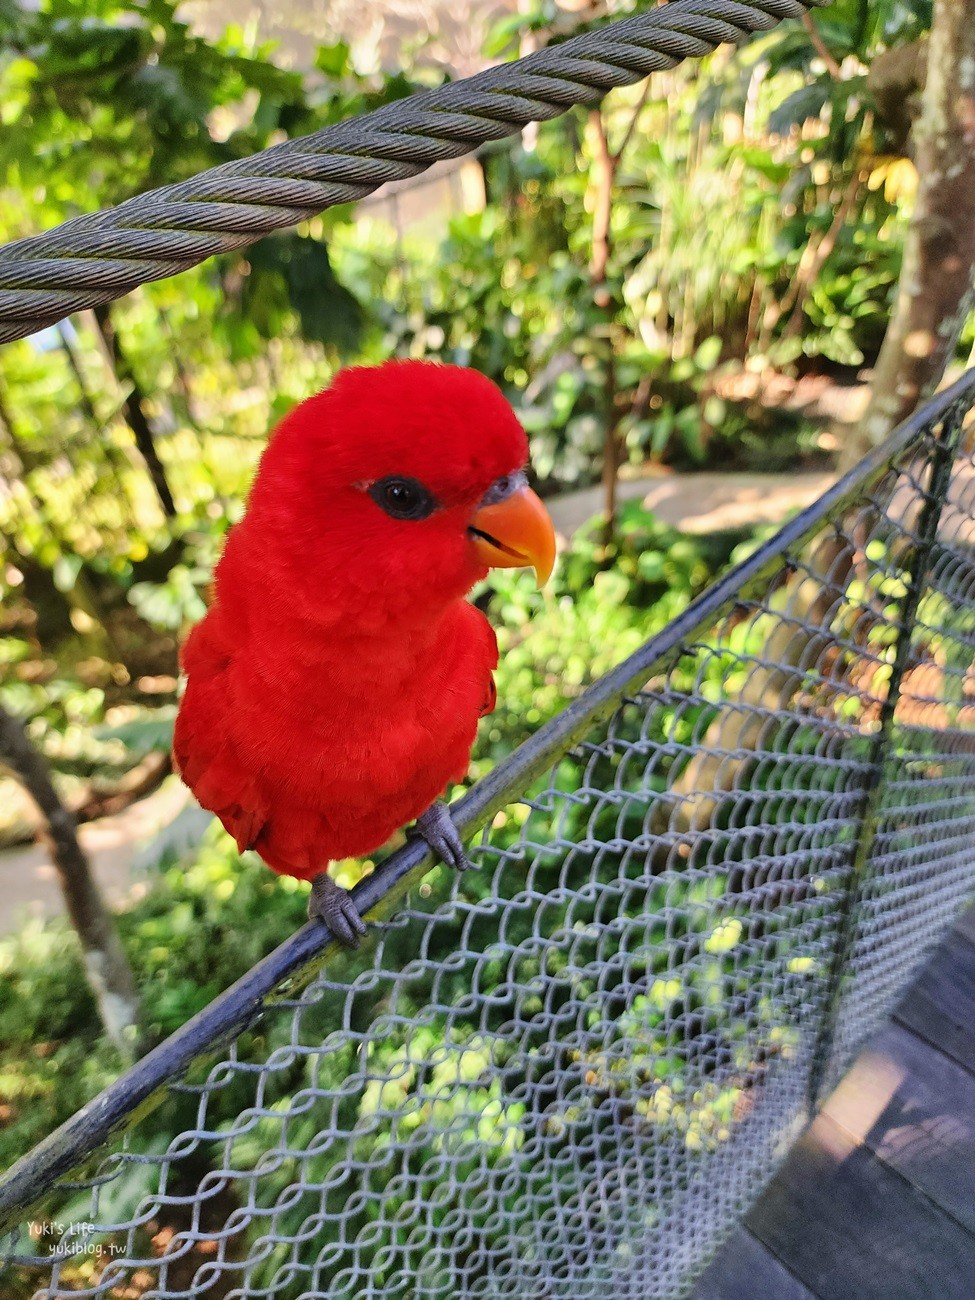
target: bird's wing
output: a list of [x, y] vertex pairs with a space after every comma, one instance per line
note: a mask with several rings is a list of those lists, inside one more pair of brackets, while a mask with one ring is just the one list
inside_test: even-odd
[[203, 807], [215, 813], [243, 851], [254, 846], [267, 822], [270, 814], [269, 802], [240, 758], [230, 724], [232, 710], [225, 676], [230, 664], [230, 656], [222, 645], [209, 615], [190, 632], [181, 659], [188, 679], [174, 729], [173, 758], [178, 773]]
[[467, 616], [471, 623], [474, 641], [477, 648], [476, 658], [483, 667], [484, 681], [484, 694], [479, 716], [483, 717], [493, 712], [497, 702], [497, 691], [492, 671], [497, 667], [499, 656], [497, 638], [493, 628], [482, 612], [473, 605], [465, 603], [464, 608], [469, 612]]
[[497, 703], [497, 690], [493, 675], [489, 671], [487, 682], [487, 689], [484, 701], [481, 707], [480, 716], [483, 717], [493, 712]]

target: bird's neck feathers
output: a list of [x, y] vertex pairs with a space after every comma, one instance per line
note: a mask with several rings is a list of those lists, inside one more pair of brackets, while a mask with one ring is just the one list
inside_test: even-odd
[[371, 648], [410, 644], [419, 648], [436, 642], [444, 625], [483, 573], [447, 571], [424, 575], [422, 581], [411, 580], [408, 568], [397, 575], [395, 567], [371, 566], [355, 553], [354, 540], [346, 552], [340, 544], [326, 556], [309, 555], [292, 533], [277, 539], [264, 528], [248, 527], [247, 517], [231, 531], [215, 576], [217, 597], [223, 616], [236, 635], [263, 646], [286, 638], [291, 645], [305, 638], [317, 646], [317, 654], [326, 659], [332, 654], [371, 653]]

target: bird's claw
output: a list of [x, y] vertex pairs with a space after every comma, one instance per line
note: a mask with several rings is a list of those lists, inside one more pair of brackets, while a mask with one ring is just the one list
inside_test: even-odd
[[359, 947], [360, 937], [366, 934], [367, 928], [349, 892], [334, 882], [326, 873], [322, 872], [312, 880], [312, 886], [308, 906], [309, 920], [320, 919], [324, 921], [334, 936], [346, 946], [355, 949]]
[[460, 834], [455, 825], [445, 804], [437, 801], [415, 821], [415, 830], [441, 859], [445, 864], [461, 872], [473, 869], [474, 865], [467, 856]]

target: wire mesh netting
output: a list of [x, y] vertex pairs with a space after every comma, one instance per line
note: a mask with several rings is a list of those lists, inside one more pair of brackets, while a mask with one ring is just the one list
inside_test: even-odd
[[[0, 1203], [14, 1208], [3, 1295], [447, 1300], [455, 1297], [588, 1298], [597, 1284], [617, 1298], [685, 1297], [814, 1109], [972, 893], [975, 882], [975, 473], [968, 415], [975, 379], [970, 375], [824, 499], [792, 523], [531, 742], [533, 760], [502, 764], [480, 809], [490, 817], [472, 853], [479, 868], [437, 891], [415, 887], [359, 955], [334, 952], [312, 978], [298, 974], [252, 1010], [231, 1044], [198, 1058], [179, 1082], [159, 1056], [157, 1106], [96, 1152], [97, 1136], [54, 1140], [11, 1172]], [[146, 1093], [145, 1073], [114, 1085], [112, 1105], [135, 1112]], [[193, 1040], [199, 1052], [233, 1021], [203, 1013]], [[49, 1223], [62, 1225], [52, 1241], [36, 1234]]]

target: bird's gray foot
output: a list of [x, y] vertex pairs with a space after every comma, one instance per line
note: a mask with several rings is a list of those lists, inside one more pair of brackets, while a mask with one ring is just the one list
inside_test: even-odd
[[360, 936], [365, 935], [367, 928], [349, 892], [337, 884], [324, 871], [312, 879], [308, 908], [309, 919], [321, 919], [327, 924], [333, 935], [346, 946], [354, 949], [359, 947]]
[[415, 821], [415, 829], [443, 862], [459, 871], [465, 871], [474, 867], [466, 853], [459, 833], [451, 818], [448, 808], [444, 803], [437, 801]]

